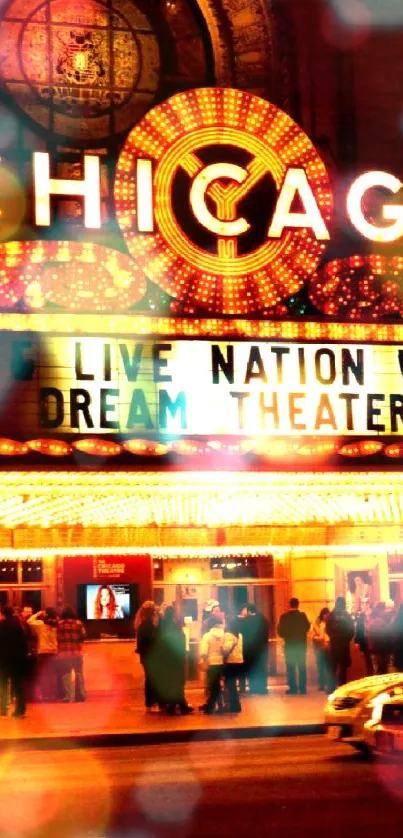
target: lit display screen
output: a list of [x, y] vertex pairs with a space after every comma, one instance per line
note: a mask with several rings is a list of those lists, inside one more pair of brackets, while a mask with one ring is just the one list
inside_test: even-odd
[[4, 432], [6, 421], [21, 433], [130, 434], [225, 436], [303, 435], [340, 436], [348, 435], [401, 434], [403, 426], [403, 351], [400, 344], [375, 344], [279, 341], [175, 340], [125, 337], [90, 337], [18, 335], [3, 332], [1, 349], [3, 359], [0, 382], [4, 408], [0, 415], [0, 431]]

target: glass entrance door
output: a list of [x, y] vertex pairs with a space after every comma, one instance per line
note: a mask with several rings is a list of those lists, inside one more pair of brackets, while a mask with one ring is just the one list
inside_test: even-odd
[[247, 585], [218, 585], [218, 599], [222, 611], [226, 614], [237, 616], [240, 612], [243, 606], [247, 604], [248, 600], [248, 589]]

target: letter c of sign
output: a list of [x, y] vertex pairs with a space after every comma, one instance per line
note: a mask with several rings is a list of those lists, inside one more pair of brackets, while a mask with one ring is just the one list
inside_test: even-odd
[[249, 173], [243, 168], [237, 165], [228, 163], [217, 163], [205, 167], [197, 175], [192, 184], [190, 192], [190, 203], [195, 217], [203, 227], [219, 237], [235, 237], [247, 232], [250, 226], [245, 218], [240, 218], [236, 220], [225, 220], [233, 217], [237, 199], [230, 188], [224, 188], [218, 184], [210, 197], [216, 202], [218, 218], [213, 216], [206, 203], [207, 191], [213, 182], [223, 178], [232, 180], [239, 184], [243, 184]]

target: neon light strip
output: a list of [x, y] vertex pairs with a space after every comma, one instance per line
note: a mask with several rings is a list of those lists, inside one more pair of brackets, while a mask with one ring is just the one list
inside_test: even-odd
[[377, 343], [403, 343], [403, 324], [312, 322], [304, 322], [234, 319], [228, 320], [217, 318], [202, 319], [196, 318], [154, 317], [144, 315], [114, 314], [46, 313], [41, 312], [25, 313], [2, 312], [0, 316], [0, 330], [46, 333], [112, 335], [139, 337], [168, 336], [179, 338], [183, 337], [228, 338], [313, 341], [318, 339], [341, 343], [350, 341], [361, 342], [373, 341]]
[[136, 438], [126, 440], [123, 444], [104, 438], [81, 438], [70, 443], [63, 440], [47, 438], [36, 438], [32, 440], [21, 441], [8, 438], [0, 438], [0, 457], [24, 456], [31, 451], [44, 455], [60, 457], [69, 456], [76, 450], [91, 456], [107, 458], [127, 453], [140, 457], [159, 457], [171, 452], [185, 456], [245, 457], [251, 453], [263, 458], [284, 459], [295, 455], [305, 457], [319, 457], [323, 459], [334, 454], [352, 458], [373, 456], [382, 453], [386, 456], [396, 459], [403, 458], [403, 445], [398, 443], [385, 444], [379, 441], [365, 439], [349, 444], [345, 442], [341, 445], [314, 437], [289, 439], [272, 442], [259, 439], [240, 439], [234, 438], [229, 442], [223, 442], [219, 439], [197, 440], [192, 439], [178, 440], [171, 442], [159, 442], [143, 440]]
[[71, 556], [149, 556], [152, 560], [157, 559], [182, 560], [237, 557], [241, 558], [258, 557], [273, 555], [275, 560], [286, 557], [291, 552], [292, 556], [299, 554], [305, 555], [311, 553], [327, 554], [331, 556], [346, 556], [346, 552], [350, 551], [356, 554], [378, 552], [382, 549], [382, 553], [390, 551], [396, 552], [403, 551], [403, 543], [391, 544], [346, 544], [330, 547], [326, 544], [307, 546], [288, 545], [279, 547], [268, 547], [260, 548], [245, 546], [226, 548], [217, 547], [207, 548], [184, 549], [180, 552], [175, 548], [122, 548], [114, 546], [107, 548], [65, 548], [17, 549], [9, 548], [0, 550], [0, 559], [20, 558], [33, 559], [37, 558], [52, 559], [60, 556], [64, 557]]
[[5, 487], [16, 487], [24, 493], [36, 488], [42, 492], [55, 486], [59, 488], [74, 486], [74, 492], [80, 487], [94, 487], [99, 495], [102, 491], [110, 493], [110, 487], [119, 492], [136, 487], [149, 487], [153, 489], [157, 486], [180, 492], [186, 487], [191, 486], [211, 492], [213, 486], [236, 486], [239, 490], [248, 488], [252, 491], [260, 487], [275, 494], [280, 487], [287, 486], [291, 492], [324, 489], [328, 492], [337, 490], [343, 493], [353, 486], [360, 495], [368, 489], [375, 493], [403, 489], [403, 471], [392, 473], [379, 470], [375, 475], [373, 471], [337, 472], [256, 472], [230, 471], [180, 472], [180, 482], [178, 482], [178, 472], [158, 471], [131, 472], [127, 471], [107, 471], [36, 470], [19, 470], [17, 471], [0, 471], [0, 490]]

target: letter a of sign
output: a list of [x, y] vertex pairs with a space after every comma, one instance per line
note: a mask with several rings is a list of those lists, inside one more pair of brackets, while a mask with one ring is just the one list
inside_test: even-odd
[[[268, 234], [269, 238], [280, 238], [285, 228], [311, 228], [316, 236], [317, 241], [327, 241], [330, 237], [304, 170], [300, 168], [290, 168], [287, 172], [278, 200]], [[305, 212], [292, 212], [291, 207], [296, 195], [300, 198]]]

